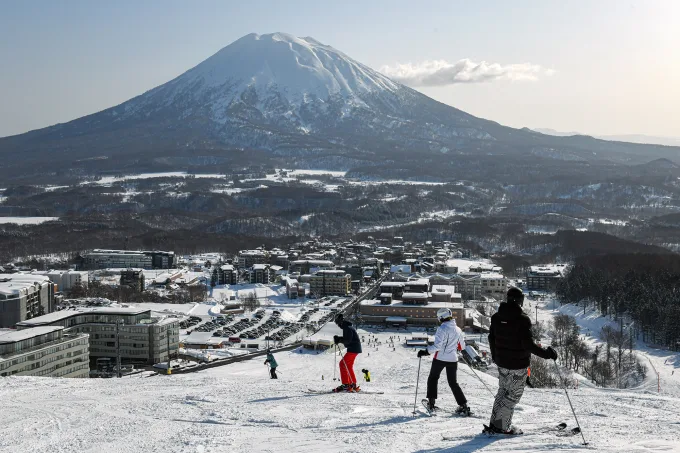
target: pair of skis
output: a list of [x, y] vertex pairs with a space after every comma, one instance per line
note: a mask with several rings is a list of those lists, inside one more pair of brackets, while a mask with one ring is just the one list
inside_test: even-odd
[[[533, 433], [539, 434], [542, 433], [554, 433], [559, 437], [566, 437], [580, 434], [580, 428], [576, 427], [568, 430], [566, 423], [562, 422], [554, 426], [550, 426], [539, 429]], [[506, 436], [511, 437], [526, 434], [520, 430], [514, 434], [492, 433], [487, 432], [488, 428], [485, 424], [484, 426], [485, 430], [480, 434], [489, 437], [501, 436], [499, 437]], [[460, 440], [461, 436], [442, 436], [443, 441], [453, 441]]]
[[332, 390], [323, 390], [313, 389], [309, 389], [304, 393], [319, 394], [347, 394], [345, 393], [354, 394], [385, 394], [381, 391], [376, 391], [364, 390], [362, 389], [357, 392], [350, 392], [344, 391], [340, 392], [336, 392]]

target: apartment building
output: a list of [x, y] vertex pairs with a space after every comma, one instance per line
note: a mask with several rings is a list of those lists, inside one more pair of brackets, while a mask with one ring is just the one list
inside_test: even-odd
[[508, 279], [500, 273], [482, 273], [480, 276], [481, 291], [483, 296], [491, 296], [502, 301], [505, 298], [508, 287]]
[[96, 249], [91, 252], [84, 255], [83, 260], [83, 268], [88, 269], [125, 268], [158, 269], [165, 269], [172, 268], [175, 263], [175, 256], [174, 252], [162, 251], [137, 251]]
[[318, 271], [310, 277], [310, 293], [318, 297], [322, 297], [330, 295], [346, 295], [350, 293], [351, 289], [351, 276], [344, 271], [340, 270], [322, 270]]
[[16, 273], [14, 274], [0, 274], [0, 327], [13, 327], [19, 322], [49, 313], [54, 309], [54, 298], [55, 286], [46, 275]]
[[309, 259], [305, 260], [297, 260], [290, 262], [289, 267], [289, 273], [295, 273], [306, 274], [313, 273], [319, 270], [329, 270], [334, 269], [335, 265], [334, 265], [333, 261], [328, 260], [316, 259]]
[[89, 276], [88, 272], [72, 270], [51, 270], [47, 271], [33, 271], [32, 275], [40, 275], [47, 276], [56, 286], [54, 291], [63, 291], [67, 292], [72, 289], [74, 285], [80, 285], [84, 287], [87, 287], [89, 283]]
[[460, 273], [452, 276], [451, 281], [461, 293], [463, 299], [470, 300], [477, 300], [481, 298], [482, 292], [482, 285], [480, 275], [479, 273]]
[[67, 334], [62, 326], [45, 326], [27, 330], [0, 330], [0, 376], [32, 376], [89, 378], [89, 360], [88, 335], [79, 333]]
[[526, 272], [527, 289], [532, 290], [554, 290], [558, 282], [563, 276], [567, 266], [563, 264], [558, 264], [556, 265], [549, 265], [531, 266]]
[[255, 283], [268, 284], [274, 280], [273, 272], [269, 264], [254, 264], [248, 271], [250, 283]]
[[269, 252], [262, 250], [244, 250], [239, 252], [237, 264], [240, 269], [252, 268], [254, 264], [265, 264], [269, 262]]
[[235, 268], [232, 264], [227, 264], [220, 266], [217, 270], [217, 284], [222, 285], [227, 284], [232, 285], [238, 283], [238, 274]]
[[[168, 361], [168, 351], [171, 356], [176, 356], [179, 345], [179, 322], [178, 318], [152, 317], [151, 310], [141, 310], [129, 308], [104, 308], [100, 309], [79, 311], [63, 310], [22, 322], [17, 324], [17, 328], [22, 330], [45, 326], [58, 326], [67, 329], [67, 333], [78, 333], [89, 334], [89, 345], [90, 365], [94, 368], [98, 358], [115, 358], [119, 347], [122, 363], [129, 364], [153, 364]], [[119, 338], [120, 346], [115, 343]]]

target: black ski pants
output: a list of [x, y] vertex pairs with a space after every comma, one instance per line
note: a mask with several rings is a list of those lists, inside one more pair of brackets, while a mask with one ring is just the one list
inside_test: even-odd
[[276, 367], [272, 367], [271, 369], [270, 367], [270, 375], [271, 379], [278, 379], [276, 372]]
[[457, 381], [457, 362], [447, 362], [434, 359], [431, 368], [427, 383], [427, 399], [437, 399], [437, 390], [439, 378], [443, 370], [446, 369], [447, 379], [449, 385], [452, 391], [458, 405], [463, 405], [467, 403], [467, 401]]

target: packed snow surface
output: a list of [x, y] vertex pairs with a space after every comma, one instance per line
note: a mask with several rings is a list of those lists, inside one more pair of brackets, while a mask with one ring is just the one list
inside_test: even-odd
[[[385, 394], [307, 394], [305, 389], [329, 389], [335, 386], [333, 353], [276, 353], [281, 379], [270, 380], [261, 358], [190, 374], [144, 378], [74, 380], [27, 377], [0, 378], [0, 398], [3, 403], [3, 422], [0, 427], [0, 451], [7, 452], [247, 452], [492, 452], [575, 452], [590, 451], [619, 452], [680, 451], [680, 400], [671, 393], [656, 393], [646, 389], [606, 390], [583, 386], [569, 392], [589, 446], [583, 446], [580, 437], [561, 437], [541, 430], [562, 421], [575, 426], [563, 389], [526, 389], [512, 422], [525, 430], [525, 435], [509, 438], [487, 438], [478, 434], [489, 417], [494, 399], [466, 365], [459, 366], [459, 381], [476, 416], [465, 419], [443, 415], [431, 418], [423, 414], [418, 402], [416, 416], [412, 415], [418, 366], [415, 350], [403, 346], [405, 331], [378, 333], [382, 344], [376, 348], [363, 343], [364, 353], [357, 359], [355, 370], [369, 369], [374, 381], [361, 384], [365, 390], [383, 390]], [[439, 406], [446, 408], [456, 407], [443, 375], [439, 383]], [[418, 400], [424, 397], [431, 358], [422, 359]], [[497, 379], [477, 370], [479, 377], [495, 392]], [[390, 336], [401, 335], [394, 348], [386, 346]], [[666, 384], [678, 386], [678, 375]], [[451, 436], [454, 440], [444, 441], [441, 436]], [[370, 333], [360, 330], [365, 339]]]
[[31, 225], [35, 225], [50, 221], [58, 220], [58, 217], [0, 217], [0, 224], [8, 224]]

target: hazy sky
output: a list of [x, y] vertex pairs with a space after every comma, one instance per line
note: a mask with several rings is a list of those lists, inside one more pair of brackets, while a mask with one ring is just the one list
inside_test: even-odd
[[66, 121], [113, 106], [177, 76], [245, 34], [281, 31], [300, 36], [311, 36], [376, 69], [381, 69], [432, 97], [473, 114], [514, 127], [540, 127], [594, 134], [616, 134], [633, 133], [680, 137], [680, 0], [614, 1], [462, 1], [448, 0], [421, 2], [407, 1], [191, 1], [57, 1], [5, 0], [0, 3], [0, 136], [10, 135]]

